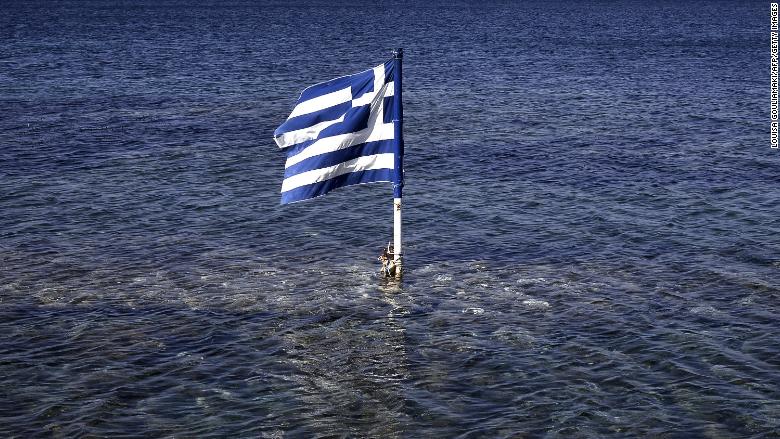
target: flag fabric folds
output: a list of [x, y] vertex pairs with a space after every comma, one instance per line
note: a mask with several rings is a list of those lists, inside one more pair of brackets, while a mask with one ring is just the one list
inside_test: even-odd
[[286, 204], [321, 196], [336, 188], [364, 183], [393, 181], [395, 147], [393, 122], [394, 64], [392, 60], [363, 72], [338, 78], [306, 88], [302, 93], [287, 120], [275, 130], [274, 137], [278, 146], [286, 150], [287, 156], [281, 192], [281, 203]]

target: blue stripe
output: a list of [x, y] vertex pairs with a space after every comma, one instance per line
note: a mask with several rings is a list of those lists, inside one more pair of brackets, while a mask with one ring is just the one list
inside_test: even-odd
[[368, 122], [370, 114], [370, 105], [362, 105], [364, 106], [355, 107], [349, 110], [345, 115], [344, 121], [330, 126], [321, 131], [318, 138], [323, 138], [337, 135], [357, 132], [368, 128]]
[[356, 89], [363, 88], [366, 82], [373, 84], [373, 69], [355, 74], [338, 78], [311, 86], [303, 90], [297, 103], [305, 101], [330, 93], [349, 87]]
[[393, 169], [377, 169], [350, 173], [341, 175], [325, 181], [304, 186], [282, 193], [281, 198], [281, 204], [286, 204], [304, 200], [324, 195], [332, 190], [342, 187], [358, 184], [377, 182], [392, 182], [393, 174]]
[[345, 116], [345, 121], [331, 126], [320, 132], [316, 139], [302, 142], [298, 144], [292, 145], [287, 149], [287, 158], [291, 158], [304, 150], [313, 143], [321, 138], [328, 137], [356, 132], [368, 128], [368, 120], [370, 116], [370, 105], [352, 108]]
[[370, 142], [356, 145], [336, 151], [312, 157], [304, 160], [286, 169], [284, 177], [287, 178], [300, 173], [336, 165], [360, 157], [373, 155], [383, 153], [390, 153], [394, 152], [393, 140], [382, 140], [380, 141]]
[[307, 114], [295, 117], [287, 120], [274, 131], [274, 137], [278, 137], [287, 132], [294, 131], [310, 127], [324, 121], [328, 121], [337, 119], [343, 115], [352, 108], [351, 102], [347, 102], [321, 110], [317, 112]]
[[384, 109], [383, 118], [383, 123], [391, 123], [393, 120], [394, 100], [393, 96], [383, 97], [383, 111]]
[[394, 74], [394, 67], [395, 65], [392, 59], [384, 63], [385, 75], [385, 84], [391, 82], [393, 82]]
[[307, 148], [319, 139], [315, 139], [308, 141], [302, 142], [298, 144], [292, 145], [286, 150], [287, 154], [287, 159], [301, 152]]
[[357, 81], [353, 83], [351, 88], [353, 100], [359, 98], [365, 93], [374, 91], [374, 77], [373, 70], [371, 70], [370, 75], [367, 81]]

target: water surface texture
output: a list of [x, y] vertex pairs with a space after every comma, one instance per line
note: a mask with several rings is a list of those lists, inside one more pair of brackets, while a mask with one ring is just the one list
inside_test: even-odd
[[[769, 4], [764, 2], [381, 2], [4, 2], [0, 19], [0, 438], [178, 437], [592, 437], [723, 438], [780, 436], [780, 155], [769, 147]], [[380, 64], [397, 46], [405, 47], [406, 176], [405, 207], [406, 276], [400, 284], [379, 279], [376, 257], [392, 235], [392, 203], [389, 183], [346, 188], [310, 202], [279, 206], [284, 157], [271, 138], [305, 86]]]

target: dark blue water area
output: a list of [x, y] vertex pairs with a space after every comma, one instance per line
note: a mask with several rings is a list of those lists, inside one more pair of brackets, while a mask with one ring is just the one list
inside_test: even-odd
[[[769, 2], [581, 2], [185, 2], [3, 2], [0, 15], [0, 437], [602, 437], [780, 437], [780, 176], [780, 152], [769, 147], [770, 73]], [[404, 47], [405, 160], [404, 227], [406, 274], [401, 282], [380, 279], [376, 257], [392, 235], [392, 190], [387, 183], [344, 188], [312, 201], [283, 206], [278, 203], [285, 158], [271, 137], [304, 87], [387, 61], [392, 47]]]

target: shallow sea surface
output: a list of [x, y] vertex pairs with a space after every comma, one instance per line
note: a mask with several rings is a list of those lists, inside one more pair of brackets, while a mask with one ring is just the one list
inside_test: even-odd
[[[780, 152], [769, 148], [769, 2], [376, 2], [31, 2], [3, 2], [0, 18], [0, 438], [153, 437], [599, 437], [780, 437]], [[392, 235], [391, 187], [385, 183], [348, 188], [309, 202], [279, 206], [284, 157], [271, 138], [304, 86], [381, 64], [396, 45], [404, 47], [406, 170], [405, 210], [406, 274], [401, 283], [379, 279], [376, 256]]]

